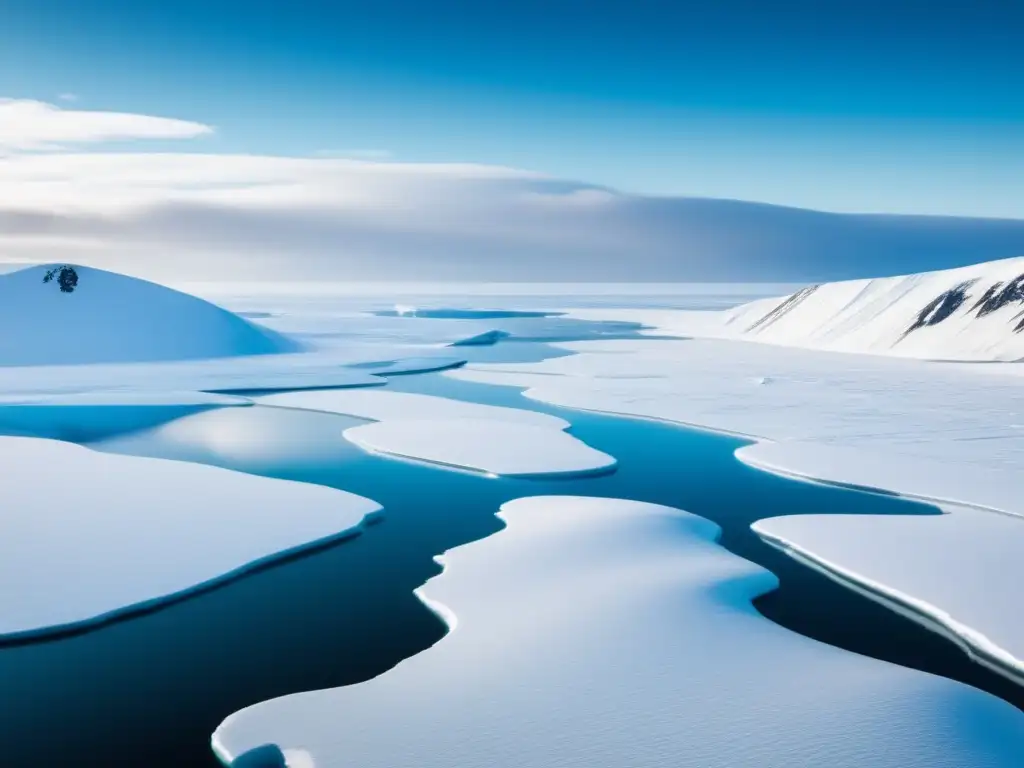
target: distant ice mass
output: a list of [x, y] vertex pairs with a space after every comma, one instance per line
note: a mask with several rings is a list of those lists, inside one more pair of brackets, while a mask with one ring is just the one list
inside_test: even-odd
[[450, 627], [450, 633], [434, 646], [372, 680], [352, 686], [291, 695], [251, 706], [228, 717], [211, 737], [214, 750], [225, 764], [242, 766], [249, 751], [274, 744], [286, 755], [302, 755], [304, 768], [479, 768], [483, 766], [621, 768], [804, 768], [1009, 768], [1018, 766], [1024, 743], [1024, 716], [1010, 704], [962, 684], [837, 649], [788, 631], [762, 617], [749, 601], [777, 586], [775, 576], [717, 546], [718, 527], [706, 520], [671, 508], [627, 500], [554, 496], [517, 499], [501, 507], [507, 528], [489, 538], [445, 553], [442, 572], [417, 593]]
[[264, 478], [198, 464], [106, 454], [61, 441], [0, 436], [0, 451], [5, 473], [0, 499], [4, 512], [0, 554], [0, 638], [26, 637], [84, 626], [176, 597], [287, 553], [356, 532], [366, 516], [379, 514], [380, 506], [368, 499], [326, 487]]
[[0, 275], [0, 326], [6, 330], [0, 337], [0, 366], [56, 365], [177, 360], [263, 354], [297, 350], [298, 345], [273, 331], [259, 327], [234, 314], [201, 299], [153, 283], [102, 270], [74, 266], [77, 282], [67, 290], [55, 280], [43, 281], [49, 271], [65, 266], [60, 264], [17, 269]]

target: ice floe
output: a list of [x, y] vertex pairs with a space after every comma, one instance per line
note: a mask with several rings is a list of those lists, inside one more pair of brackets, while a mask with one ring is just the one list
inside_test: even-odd
[[568, 422], [553, 416], [529, 410], [492, 406], [421, 394], [375, 390], [345, 390], [283, 393], [257, 398], [261, 404], [333, 412], [374, 420], [379, 423], [348, 428], [343, 434], [347, 439], [369, 450], [497, 475], [517, 477], [584, 474], [606, 471], [615, 465], [614, 458], [594, 449], [563, 431], [570, 426]]
[[190, 463], [104, 454], [71, 443], [31, 438], [1, 437], [0, 446], [5, 476], [0, 492], [3, 515], [0, 538], [0, 637], [8, 639], [79, 627], [185, 594], [286, 553], [356, 532], [365, 518], [379, 513], [381, 507], [369, 499], [325, 487], [275, 480]]
[[766, 540], [846, 582], [865, 588], [870, 595], [892, 604], [927, 625], [952, 635], [973, 657], [1019, 683], [1024, 683], [1024, 620], [1021, 615], [1019, 585], [1024, 577], [1024, 522], [1019, 518], [959, 507], [939, 517], [810, 515], [764, 519], [754, 524], [753, 529]]
[[500, 420], [470, 419], [433, 420], [432, 419], [387, 421], [349, 428], [343, 433], [347, 439], [369, 450], [442, 465], [478, 471], [497, 476], [518, 477], [577, 476], [604, 472], [613, 468], [616, 462], [614, 458], [559, 430]]
[[[966, 642], [978, 638], [977, 654], [1007, 653], [1018, 659], [1024, 636], [1024, 624], [1002, 624], [996, 632], [979, 612], [957, 611], [960, 601], [984, 604], [997, 599], [986, 586], [1002, 567], [1005, 583], [1016, 583], [1015, 567], [1002, 553], [1002, 543], [989, 538], [990, 528], [999, 527], [1009, 547], [1016, 547], [1024, 559], [1024, 522], [995, 512], [1024, 515], [1021, 480], [1024, 463], [1024, 423], [1014, 416], [1024, 411], [1024, 391], [1015, 372], [1000, 374], [998, 365], [962, 366], [922, 361], [833, 353], [725, 340], [698, 339], [674, 341], [615, 341], [572, 344], [578, 355], [522, 365], [478, 365], [449, 375], [469, 380], [526, 387], [525, 396], [564, 406], [672, 421], [755, 438], [760, 442], [737, 451], [740, 460], [769, 471], [848, 486], [880, 490], [941, 504], [957, 522], [934, 516], [901, 523], [867, 517], [862, 523], [835, 523], [839, 532], [861, 525], [862, 537], [849, 542], [867, 561], [874, 550], [873, 528], [881, 539], [890, 526], [905, 525], [916, 531], [934, 531], [934, 535], [901, 538], [905, 557], [890, 553], [906, 578], [888, 585], [905, 602], [923, 602], [957, 617], [959, 636]], [[956, 597], [947, 604], [940, 598], [947, 582], [933, 581], [934, 567], [956, 542], [941, 537], [959, 526], [979, 531], [947, 577], [961, 580]], [[829, 531], [832, 517], [814, 521], [815, 530]], [[1012, 596], [1004, 595], [1001, 608], [1012, 617]], [[890, 571], [867, 571], [884, 585]], [[814, 539], [804, 547], [807, 559], [815, 559]], [[989, 511], [971, 515], [961, 505]]]
[[714, 544], [718, 528], [707, 520], [664, 507], [622, 500], [569, 497], [538, 497], [515, 500], [501, 509], [508, 528], [488, 539], [450, 551], [443, 557], [444, 572], [419, 591], [424, 602], [459, 624], [441, 642], [377, 678], [356, 686], [291, 695], [252, 706], [226, 718], [211, 739], [220, 760], [242, 766], [249, 750], [286, 757], [291, 768], [407, 768], [587, 766], [591, 768], [703, 768], [831, 766], [838, 768], [988, 768], [1017, 766], [1024, 743], [1024, 716], [1011, 705], [962, 684], [839, 650], [785, 630], [760, 616], [749, 601], [777, 584], [773, 575]]

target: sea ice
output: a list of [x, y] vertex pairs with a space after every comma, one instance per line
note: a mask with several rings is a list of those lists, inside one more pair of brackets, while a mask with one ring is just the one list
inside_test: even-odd
[[951, 634], [978, 660], [1020, 683], [1024, 683], [1024, 620], [1021, 615], [1019, 586], [1024, 578], [1024, 521], [1015, 517], [964, 508], [951, 508], [948, 514], [936, 516], [882, 516], [808, 515], [763, 519], [752, 526], [762, 538], [844, 580], [865, 587], [868, 592], [896, 604], [922, 622]]
[[615, 464], [613, 458], [590, 447], [564, 432], [571, 425], [563, 419], [529, 410], [492, 406], [415, 393], [354, 389], [344, 390], [283, 393], [257, 398], [260, 404], [346, 414], [379, 422], [347, 429], [344, 434], [347, 439], [369, 450], [505, 476], [536, 476], [562, 474], [583, 474], [606, 470]]
[[74, 444], [33, 438], [1, 437], [0, 448], [5, 474], [0, 499], [4, 512], [0, 546], [0, 637], [23, 637], [81, 626], [154, 604], [240, 572], [282, 554], [358, 531], [365, 517], [379, 513], [381, 507], [369, 499], [325, 487], [264, 478], [192, 463], [104, 454]]
[[[920, 602], [956, 617], [958, 635], [981, 655], [1001, 651], [1020, 659], [1024, 625], [958, 608], [965, 603], [992, 604], [1011, 617], [1017, 615], [1010, 594], [999, 598], [985, 585], [995, 580], [1016, 584], [1015, 567], [989, 533], [993, 525], [1024, 557], [1024, 522], [991, 512], [967, 515], [957, 504], [1024, 516], [1020, 480], [1024, 462], [1024, 424], [1013, 416], [1024, 411], [1024, 395], [1018, 375], [1000, 375], [991, 368], [787, 348], [737, 341], [696, 339], [590, 342], [568, 345], [580, 354], [521, 365], [481, 365], [448, 374], [461, 379], [526, 387], [525, 396], [564, 406], [672, 421], [755, 438], [759, 443], [738, 450], [739, 459], [765, 470], [845, 485], [876, 489], [940, 503], [957, 522], [933, 516], [897, 524], [881, 518], [836, 525], [838, 541], [849, 524], [861, 526], [862, 537], [849, 539], [855, 569], [885, 585], [905, 603]], [[877, 541], [894, 524], [935, 534], [896, 538], [888, 551], [906, 578], [886, 582], [892, 571], [866, 568]], [[935, 568], [955, 541], [943, 538], [949, 531], [977, 527], [977, 537], [964, 536], [970, 547], [940, 581]], [[821, 559], [812, 539], [804, 547], [807, 559]], [[815, 530], [830, 531], [833, 517], [814, 521]]]
[[616, 463], [614, 458], [591, 447], [560, 430], [493, 419], [440, 419], [406, 420], [402, 419], [352, 427], [344, 431], [345, 438], [369, 450], [449, 466], [479, 471], [498, 476], [517, 477], [539, 477], [559, 475], [576, 476], [603, 472], [611, 469]]
[[296, 694], [257, 704], [227, 717], [211, 738], [215, 752], [227, 763], [264, 744], [276, 744], [294, 768], [478, 768], [482, 766], [621, 768], [707, 768], [825, 766], [836, 768], [988, 768], [1017, 766], [1024, 746], [1024, 716], [1009, 704], [962, 684], [847, 652], [790, 632], [761, 617], [749, 601], [777, 585], [773, 575], [714, 544], [719, 529], [707, 520], [661, 506], [623, 500], [573, 497], [537, 497], [515, 500], [501, 508], [508, 527], [496, 535], [444, 555], [444, 572], [419, 591], [422, 600], [455, 628], [436, 645], [377, 678], [355, 686]]

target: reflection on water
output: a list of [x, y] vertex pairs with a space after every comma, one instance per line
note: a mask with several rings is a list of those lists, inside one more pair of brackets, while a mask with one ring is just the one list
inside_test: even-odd
[[763, 543], [748, 530], [751, 521], [768, 515], [815, 513], [934, 513], [930, 508], [897, 499], [796, 482], [753, 470], [732, 457], [740, 440], [661, 424], [570, 411], [527, 401], [515, 389], [472, 384], [433, 374], [391, 381], [391, 387], [553, 412], [572, 422], [575, 436], [619, 459], [618, 471], [607, 476], [554, 480], [494, 479], [365, 453], [343, 440], [342, 431], [359, 420], [331, 414], [260, 406], [201, 412], [143, 431], [94, 443], [94, 448], [203, 462], [255, 473], [337, 487], [375, 499], [385, 506], [385, 520], [353, 540], [257, 573], [190, 600], [85, 634], [55, 641], [0, 649], [0, 671], [6, 705], [0, 724], [0, 744], [5, 768], [84, 766], [174, 768], [216, 765], [208, 746], [209, 735], [224, 716], [251, 703], [296, 691], [354, 683], [378, 674], [443, 637], [443, 626], [411, 593], [438, 570], [433, 555], [495, 532], [502, 526], [493, 513], [508, 499], [533, 494], [583, 494], [626, 497], [683, 508], [721, 523], [726, 547], [777, 572], [783, 589], [757, 602], [764, 613], [797, 631], [865, 653], [932, 670], [1020, 699], [1017, 688], [973, 665], [954, 645], [798, 564]]

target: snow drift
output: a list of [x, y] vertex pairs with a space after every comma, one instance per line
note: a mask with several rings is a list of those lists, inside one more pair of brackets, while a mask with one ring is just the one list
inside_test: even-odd
[[198, 359], [295, 351], [299, 346], [274, 331], [262, 328], [207, 301], [150, 282], [102, 270], [73, 266], [78, 279], [69, 292], [56, 278], [44, 283], [46, 274], [62, 265], [29, 266], [0, 275], [0, 325], [5, 331], [0, 337], [0, 366], [53, 365]]

